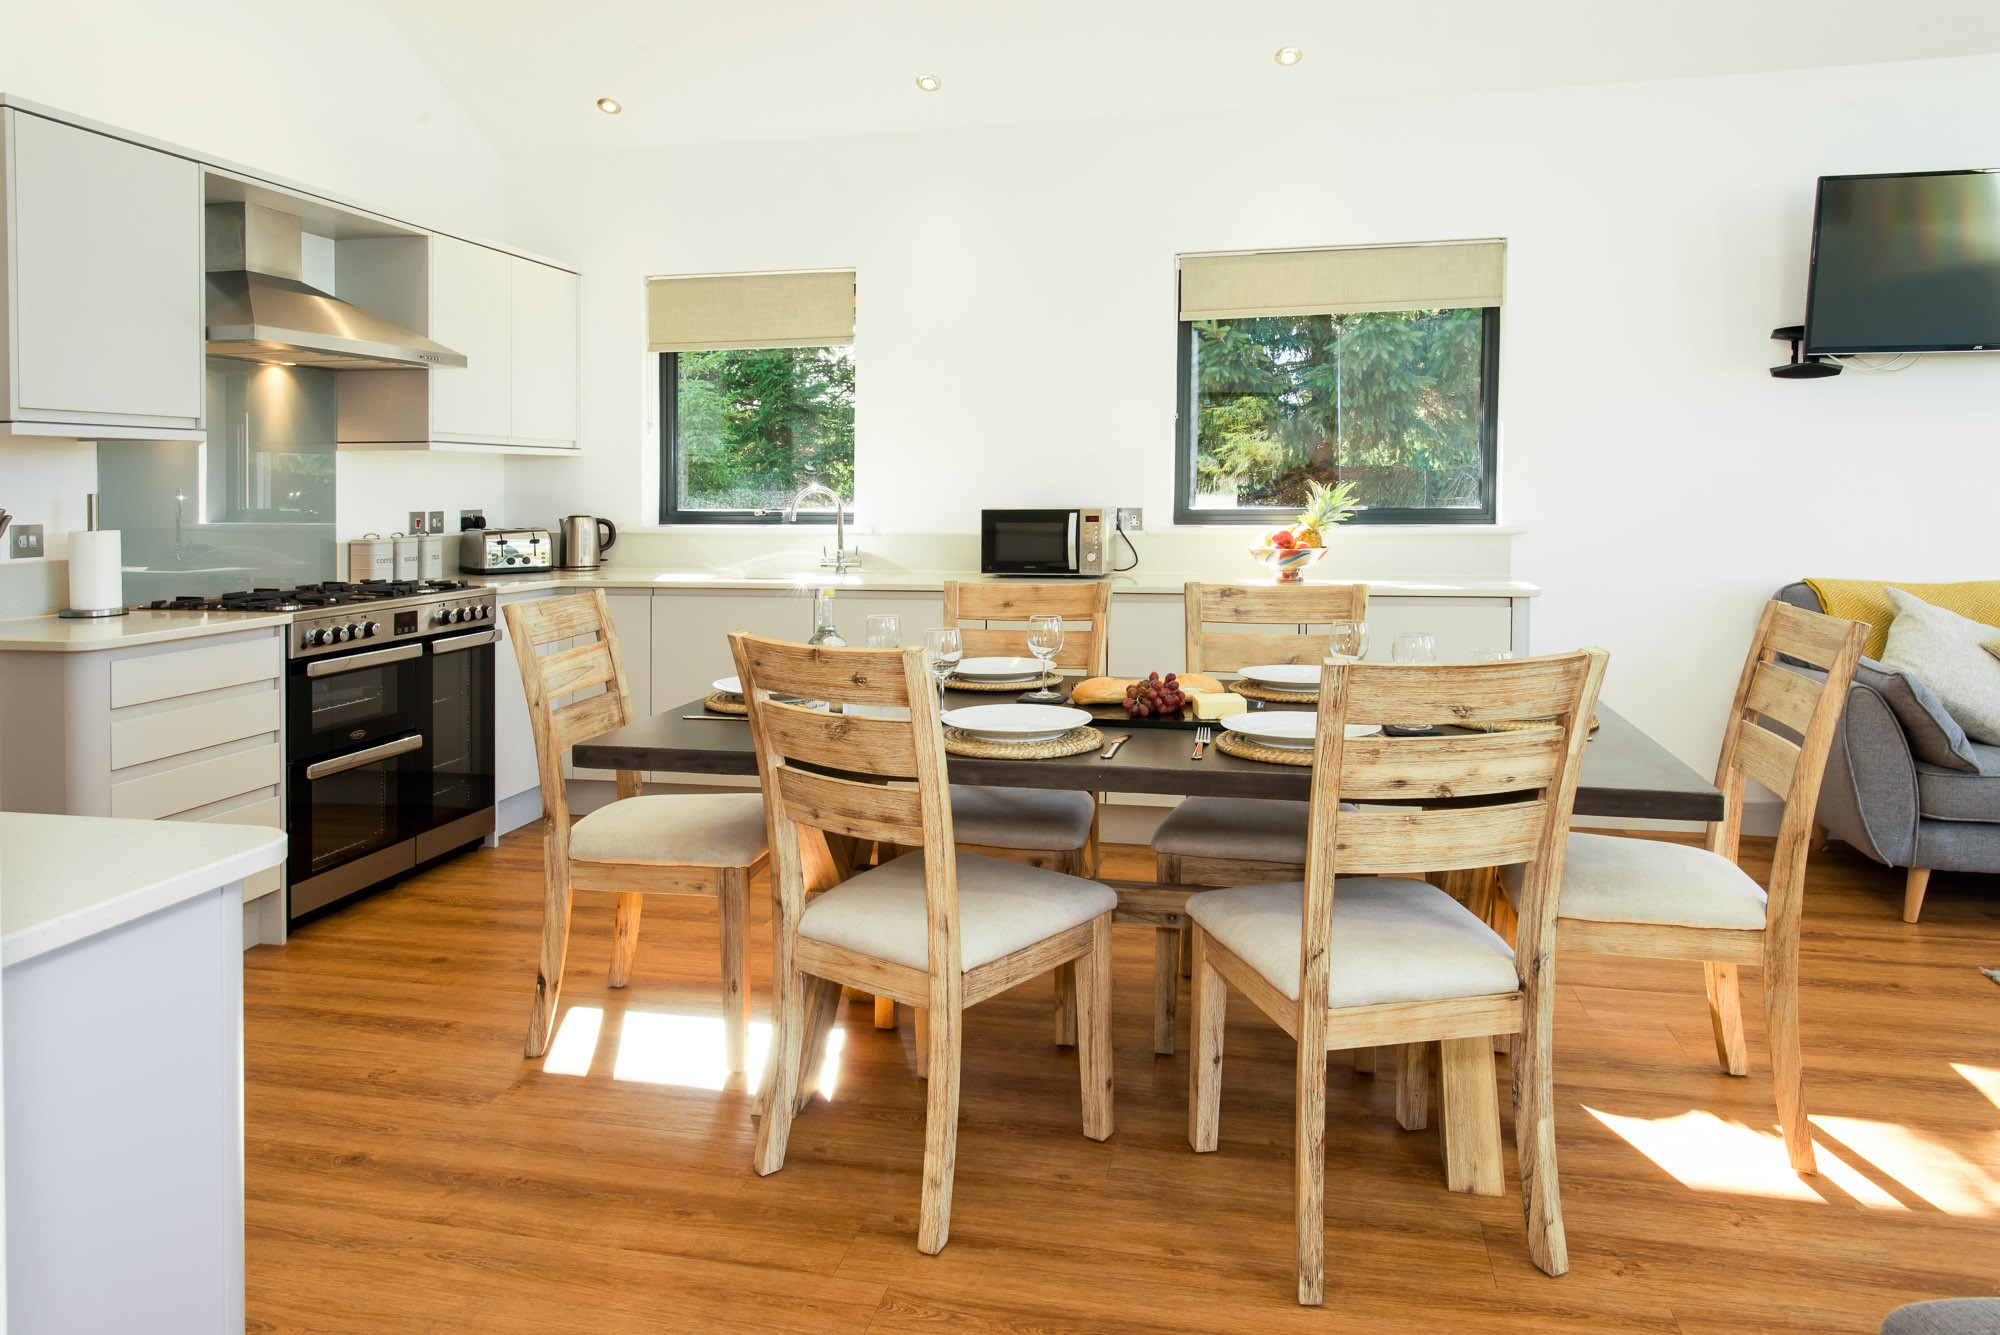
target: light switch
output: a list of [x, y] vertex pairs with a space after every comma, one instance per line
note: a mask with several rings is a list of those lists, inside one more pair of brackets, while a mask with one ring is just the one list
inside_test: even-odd
[[44, 557], [46, 553], [43, 541], [43, 524], [20, 524], [9, 527], [9, 546], [10, 556], [15, 559]]

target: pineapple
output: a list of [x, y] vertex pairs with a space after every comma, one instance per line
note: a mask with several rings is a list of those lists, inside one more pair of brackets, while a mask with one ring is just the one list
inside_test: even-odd
[[1293, 530], [1298, 545], [1304, 547], [1323, 547], [1323, 531], [1345, 521], [1363, 507], [1354, 501], [1355, 483], [1346, 480], [1330, 488], [1315, 479], [1309, 482], [1309, 497]]

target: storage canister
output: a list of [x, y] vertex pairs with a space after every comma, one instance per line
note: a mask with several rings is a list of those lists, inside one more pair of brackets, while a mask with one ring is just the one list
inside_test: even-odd
[[420, 578], [421, 559], [419, 536], [393, 533], [390, 538], [393, 548], [393, 560], [394, 578], [398, 580], [414, 581]]
[[420, 578], [427, 581], [437, 581], [444, 579], [444, 564], [446, 539], [445, 535], [436, 533], [419, 534]]
[[393, 541], [373, 532], [348, 542], [348, 580], [358, 583], [367, 580], [389, 580], [395, 577], [395, 551]]

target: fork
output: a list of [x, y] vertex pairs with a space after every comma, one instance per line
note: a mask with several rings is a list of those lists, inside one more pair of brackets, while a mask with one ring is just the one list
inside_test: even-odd
[[1212, 740], [1213, 732], [1212, 728], [1204, 726], [1197, 728], [1195, 735], [1195, 745], [1191, 756], [1192, 760], [1198, 761], [1203, 759], [1206, 746]]

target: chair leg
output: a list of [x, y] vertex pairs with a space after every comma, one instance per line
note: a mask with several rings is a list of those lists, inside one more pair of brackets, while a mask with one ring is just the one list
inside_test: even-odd
[[780, 960], [773, 979], [773, 1029], [770, 1058], [762, 1095], [763, 1112], [757, 1131], [752, 1169], [761, 1177], [782, 1169], [791, 1125], [796, 1113], [806, 1025], [807, 976], [784, 967], [788, 961]]
[[550, 879], [545, 890], [543, 922], [535, 990], [525, 1045], [525, 1056], [539, 1059], [545, 1054], [558, 1009], [570, 921], [572, 894], [566, 877]]
[[804, 1014], [805, 1030], [800, 1052], [795, 1111], [803, 1111], [816, 1088], [816, 1076], [823, 1059], [829, 1033], [837, 1016], [842, 993], [841, 985], [816, 978], [809, 978], [806, 989]]
[[1374, 1075], [1377, 1071], [1378, 1059], [1378, 1050], [1373, 1047], [1360, 1047], [1352, 1050], [1353, 1069], [1358, 1074]]
[[1434, 1059], [1435, 1044], [1427, 1042], [1400, 1044], [1398, 1051], [1396, 1113], [1399, 1126], [1408, 1131], [1424, 1130], [1428, 1123], [1430, 1074]]
[[1299, 1304], [1320, 1306], [1324, 1300], [1324, 1172], [1326, 1123], [1325, 1100], [1326, 1053], [1321, 1045], [1301, 1043], [1297, 1052], [1295, 1110], [1295, 1253]]
[[1932, 871], [1926, 868], [1912, 868], [1907, 870], [1903, 911], [1903, 920], [1907, 923], [1914, 923], [1918, 921]]
[[1495, 1062], [1490, 1037], [1443, 1039], [1439, 1059], [1441, 1105], [1440, 1140], [1448, 1189], [1453, 1191], [1492, 1196], [1504, 1195], [1504, 1171]]
[[1183, 978], [1191, 978], [1193, 974], [1193, 945], [1191, 924], [1180, 928], [1180, 973]]
[[1741, 1016], [1738, 971], [1734, 964], [1709, 962], [1704, 964], [1708, 999], [1718, 1059], [1727, 1073], [1733, 1076], [1745, 1076], [1748, 1072], [1747, 1053]]
[[747, 978], [748, 874], [739, 869], [726, 877], [718, 899], [722, 989], [722, 1000], [726, 1066], [730, 1073], [744, 1072], [747, 1062], [750, 997]]
[[893, 998], [877, 995], [874, 999], [874, 1027], [878, 1030], [895, 1030], [897, 1026], [897, 1007]]
[[954, 1008], [946, 1008], [932, 1019], [928, 1032], [929, 1074], [926, 1103], [925, 1148], [918, 1245], [922, 1253], [936, 1255], [948, 1241], [955, 1166], [956, 1126], [958, 1113], [960, 1074], [961, 1014]]
[[1553, 1039], [1553, 998], [1549, 988], [1530, 983], [1522, 1033], [1516, 1039], [1511, 1059], [1513, 1082], [1514, 1131], [1531, 1261], [1545, 1273], [1557, 1277], [1569, 1269], [1565, 1225], [1562, 1217], [1556, 1155], [1552, 1061]]
[[1792, 1168], [1799, 1173], [1816, 1174], [1816, 1163], [1802, 1085], [1802, 1055], [1798, 1019], [1798, 986], [1796, 950], [1767, 950], [1764, 979], [1767, 1020], [1777, 1112]]
[[1155, 931], [1155, 976], [1153, 1049], [1156, 1055], [1172, 1056], [1176, 1049], [1176, 1013], [1180, 983], [1181, 929], [1162, 926]]
[[1077, 1044], [1077, 977], [1074, 961], [1056, 967], [1052, 974], [1054, 1027], [1056, 1046], [1069, 1047]]
[[1220, 1081], [1224, 1041], [1227, 989], [1226, 981], [1207, 959], [1208, 944], [1206, 935], [1197, 925], [1189, 928], [1194, 954], [1194, 974], [1190, 992], [1190, 1050], [1189, 1143], [1194, 1152], [1205, 1153], [1217, 1150], [1219, 1137]]
[[1091, 952], [1074, 963], [1078, 1009], [1078, 1044], [1084, 1135], [1099, 1142], [1108, 1138], [1113, 1129], [1114, 1078], [1111, 1033], [1111, 924], [1108, 914], [1093, 923]]
[[637, 949], [644, 895], [636, 891], [618, 894], [617, 899], [612, 957], [608, 973], [608, 985], [614, 989], [627, 986]]
[[914, 1041], [916, 1068], [916, 1074], [920, 1080], [928, 1080], [930, 1065], [930, 1031], [929, 1012], [927, 1008], [914, 1008]]

